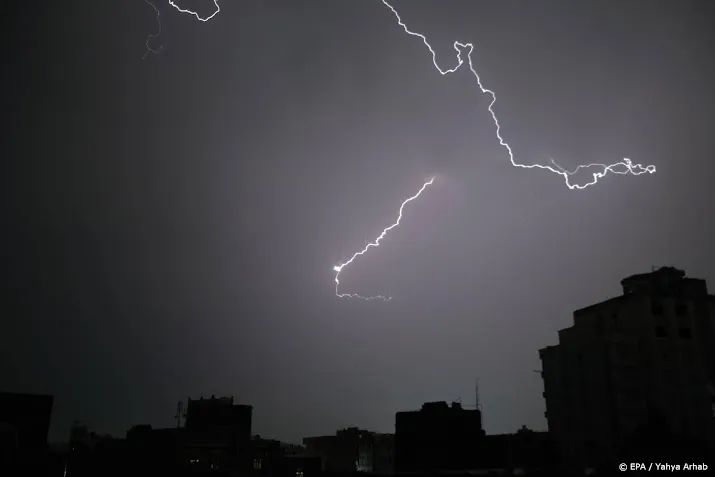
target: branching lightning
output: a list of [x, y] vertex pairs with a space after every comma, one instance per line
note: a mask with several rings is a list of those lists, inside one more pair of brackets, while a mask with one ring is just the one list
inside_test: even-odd
[[[146, 50], [141, 59], [145, 59], [150, 53], [157, 54], [163, 50], [163, 45], [161, 45], [157, 48], [153, 48], [150, 44], [154, 41], [162, 34], [161, 12], [155, 5], [154, 0], [145, 0], [143, 1], [152, 7], [156, 14], [156, 21], [158, 25], [158, 31], [154, 34], [149, 34], [145, 42]], [[179, 12], [191, 15], [200, 21], [207, 22], [216, 16], [220, 11], [218, 0], [212, 0], [215, 6], [215, 10], [209, 17], [201, 17], [198, 13], [188, 9], [184, 9], [178, 6], [173, 0], [169, 0], [169, 4]]]
[[[511, 147], [504, 139], [501, 134], [501, 127], [493, 107], [496, 102], [496, 94], [484, 86], [479, 75], [474, 68], [471, 55], [474, 49], [473, 44], [455, 41], [452, 47], [456, 50], [457, 65], [450, 69], [442, 69], [437, 62], [436, 53], [429, 43], [425, 35], [411, 31], [403, 21], [396, 9], [385, 0], [380, 0], [395, 16], [398, 23], [408, 35], [420, 38], [431, 54], [433, 65], [441, 75], [445, 76], [458, 70], [464, 63], [462, 56], [463, 50], [467, 50], [467, 60], [469, 69], [475, 78], [482, 93], [491, 95], [491, 101], [488, 108], [496, 128], [496, 136], [500, 144], [507, 150], [512, 166], [528, 169], [538, 168], [548, 170], [562, 176], [568, 188], [581, 190], [596, 183], [608, 173], [639, 175], [645, 173], [654, 173], [657, 169], [652, 165], [644, 167], [639, 164], [633, 164], [630, 159], [625, 158], [620, 162], [609, 165], [597, 163], [581, 165], [572, 171], [567, 170], [559, 165], [551, 158], [551, 165], [534, 164], [530, 165], [517, 163]], [[348, 261], [334, 268], [335, 273], [336, 296], [343, 298], [348, 297], [353, 298], [390, 300], [390, 298], [382, 296], [365, 297], [355, 294], [339, 293], [339, 273], [356, 258], [366, 253], [370, 247], [376, 247], [389, 230], [399, 225], [402, 215], [402, 210], [406, 203], [417, 198], [433, 180], [429, 180], [416, 195], [406, 200], [401, 206], [398, 220], [391, 226], [385, 229], [375, 242], [368, 244], [364, 249], [357, 253]], [[593, 181], [583, 185], [570, 183], [570, 177], [580, 170], [588, 168], [599, 168], [593, 174]]]
[[161, 35], [162, 27], [161, 21], [160, 17], [161, 13], [152, 0], [144, 0], [146, 4], [152, 7], [156, 14], [156, 20], [158, 27], [158, 31], [154, 34], [149, 34], [145, 42], [146, 50], [141, 59], [146, 59], [149, 53], [157, 54], [163, 49], [163, 45], [159, 45], [158, 49], [152, 48], [151, 43], [157, 38]]
[[380, 295], [366, 297], [357, 294], [343, 293], [339, 293], [339, 276], [341, 271], [358, 257], [363, 255], [372, 247], [378, 247], [381, 241], [387, 234], [391, 230], [399, 225], [402, 219], [404, 207], [410, 202], [418, 198], [427, 187], [433, 184], [435, 178], [433, 177], [423, 185], [417, 193], [403, 202], [400, 207], [397, 220], [391, 225], [383, 230], [374, 242], [369, 243], [360, 251], [356, 253], [347, 261], [339, 265], [333, 267], [335, 273], [335, 292], [337, 297], [342, 298], [358, 298], [366, 300], [379, 300], [388, 301], [392, 298]]
[[[482, 93], [492, 96], [488, 108], [496, 128], [495, 133], [500, 145], [506, 148], [512, 166], [528, 169], [538, 168], [550, 171], [563, 177], [567, 188], [581, 190], [595, 184], [609, 173], [640, 175], [644, 173], [653, 173], [657, 170], [652, 164], [645, 167], [640, 164], [633, 164], [629, 158], [625, 158], [621, 161], [610, 165], [599, 163], [580, 165], [570, 172], [551, 159], [550, 165], [536, 164], [521, 164], [516, 162], [511, 146], [504, 139], [501, 134], [501, 126], [493, 108], [496, 102], [496, 93], [484, 86], [479, 75], [474, 68], [471, 55], [474, 49], [473, 44], [456, 41], [452, 45], [456, 53], [457, 65], [450, 69], [442, 69], [437, 62], [436, 53], [429, 43], [425, 35], [409, 30], [397, 11], [387, 0], [381, 0], [384, 5], [389, 8], [396, 18], [398, 23], [408, 35], [420, 38], [432, 55], [432, 63], [439, 73], [444, 76], [457, 71], [464, 64], [463, 53], [467, 49], [467, 59], [468, 67], [475, 79]], [[372, 247], [377, 247], [388, 232], [399, 225], [401, 221], [404, 207], [410, 202], [418, 198], [427, 187], [433, 184], [434, 177], [422, 186], [415, 195], [407, 199], [401, 204], [396, 222], [384, 229], [374, 242], [370, 242], [360, 251], [356, 253], [347, 261], [334, 267], [335, 275], [335, 293], [338, 298], [358, 298], [366, 300], [388, 300], [392, 298], [380, 295], [366, 297], [357, 294], [345, 293], [339, 293], [339, 277], [344, 268], [350, 264], [357, 258], [363, 255]], [[155, 10], [159, 29], [157, 33], [148, 36], [146, 43], [146, 51], [144, 58], [150, 53], [157, 53], [163, 48], [153, 49], [149, 44], [161, 35], [160, 11], [151, 0], [143, 0]], [[191, 10], [181, 8], [172, 0], [168, 0], [169, 4], [179, 12], [191, 15], [201, 22], [207, 22], [216, 16], [220, 11], [218, 0], [213, 0], [216, 9], [211, 15], [204, 17]], [[593, 178], [591, 182], [582, 185], [570, 183], [570, 178], [580, 170], [596, 167], [597, 171], [592, 173]]]
[[182, 13], [193, 15], [198, 21], [206, 22], [210, 20], [216, 16], [220, 12], [220, 8], [218, 0], [214, 0], [215, 10], [210, 16], [206, 17], [202, 17], [196, 12], [187, 9], [183, 9], [176, 4], [173, 0], [169, 0], [169, 4], [177, 10]]
[[[397, 10], [385, 0], [381, 0], [384, 5], [392, 11], [396, 18], [398, 23], [408, 35], [420, 38], [431, 54], [433, 64], [440, 74], [445, 75], [456, 72], [464, 63], [462, 56], [463, 50], [467, 50], [467, 60], [469, 69], [475, 78], [482, 93], [490, 95], [492, 99], [488, 107], [496, 128], [496, 136], [500, 143], [507, 151], [512, 165], [516, 167], [531, 169], [535, 168], [548, 170], [562, 176], [569, 189], [583, 189], [594, 184], [608, 173], [639, 175], [645, 173], [654, 173], [657, 169], [652, 165], [644, 167], [640, 164], [633, 164], [630, 159], [625, 158], [620, 162], [609, 165], [598, 163], [577, 166], [575, 170], [569, 172], [551, 159], [551, 165], [534, 164], [530, 165], [516, 163], [511, 147], [502, 137], [500, 124], [493, 108], [496, 101], [496, 96], [494, 92], [484, 86], [479, 75], [474, 68], [471, 55], [474, 49], [473, 44], [455, 41], [453, 47], [457, 53], [457, 65], [450, 69], [443, 69], [438, 64], [435, 52], [424, 35], [411, 31], [402, 20]], [[593, 180], [585, 185], [571, 184], [569, 178], [581, 169], [598, 168], [598, 171], [593, 173]]]

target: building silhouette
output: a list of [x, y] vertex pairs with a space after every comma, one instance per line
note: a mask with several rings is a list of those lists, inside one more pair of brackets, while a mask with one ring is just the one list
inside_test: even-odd
[[398, 412], [396, 416], [395, 451], [395, 471], [399, 474], [427, 475], [438, 474], [466, 475], [472, 473], [506, 475], [545, 475], [554, 476], [558, 461], [557, 447], [548, 432], [536, 432], [523, 427], [517, 433], [486, 435], [482, 427], [482, 416], [479, 409], [465, 409], [458, 403], [432, 402], [424, 404], [419, 411]]
[[527, 475], [547, 475], [551, 477], [557, 475], [559, 459], [557, 448], [552, 436], [547, 432], [534, 431], [523, 426], [516, 433], [487, 435], [479, 445], [478, 452], [478, 470], [494, 470], [511, 475], [519, 475], [523, 473]]
[[149, 425], [136, 425], [127, 432], [126, 439], [119, 439], [90, 432], [85, 426], [75, 425], [71, 433], [70, 452], [67, 460], [66, 477], [131, 475], [140, 473], [144, 475], [198, 475], [209, 474], [213, 476], [248, 475], [251, 471], [252, 448], [251, 443], [252, 406], [235, 404], [232, 397], [219, 398], [213, 397], [206, 399], [188, 400], [184, 427], [179, 426], [181, 414], [177, 412], [177, 428], [154, 429]]
[[109, 435], [93, 432], [85, 425], [75, 420], [70, 432], [69, 453], [66, 459], [64, 468], [61, 475], [69, 477], [79, 477], [99, 475], [110, 477], [125, 475], [138, 469], [151, 470], [147, 463], [137, 460], [131, 460], [128, 452], [127, 441], [123, 439], [117, 439]]
[[251, 442], [252, 406], [235, 404], [233, 397], [227, 397], [217, 398], [213, 396], [209, 399], [201, 398], [197, 400], [188, 399], [187, 405], [183, 445], [183, 451], [191, 466], [205, 470], [246, 470], [251, 468]]
[[433, 402], [424, 404], [420, 410], [396, 413], [395, 438], [395, 469], [397, 473], [410, 472], [453, 471], [479, 468], [478, 450], [485, 434], [483, 429], [481, 411], [477, 409], [464, 409], [460, 404], [455, 402], [450, 405], [445, 402]]
[[372, 459], [373, 463], [373, 467], [372, 471], [379, 474], [393, 474], [395, 470], [395, 465], [394, 461], [395, 457], [395, 435], [387, 433], [373, 433], [371, 437], [372, 441], [372, 449], [373, 455]]
[[624, 449], [633, 449], [644, 443], [643, 436], [659, 434], [659, 440], [670, 439], [665, 451], [674, 451], [678, 439], [692, 449], [713, 444], [715, 399], [712, 388], [715, 381], [715, 298], [708, 293], [705, 281], [686, 277], [683, 271], [668, 266], [621, 280], [622, 295], [574, 312], [574, 325], [559, 331], [559, 344], [540, 349], [547, 419], [550, 431], [558, 443], [561, 456], [567, 468], [614, 468], [623, 457]]
[[16, 393], [0, 393], [0, 475], [10, 475], [19, 465], [27, 472], [34, 468], [41, 468], [47, 449], [47, 441], [54, 398], [50, 395], [40, 395]]
[[253, 475], [260, 476], [270, 476], [274, 474], [276, 464], [280, 462], [281, 457], [286, 453], [280, 441], [271, 439], [264, 439], [257, 435], [252, 437], [251, 446], [251, 455]]
[[251, 452], [253, 464], [252, 470], [249, 475], [256, 477], [312, 477], [321, 473], [321, 461], [319, 457], [306, 456], [304, 447], [285, 443], [272, 439], [264, 439], [259, 436], [254, 436], [251, 443], [252, 450]]
[[355, 427], [338, 430], [334, 435], [303, 438], [303, 443], [307, 455], [319, 457], [321, 461], [321, 468], [324, 472], [347, 473], [370, 469], [372, 465], [372, 448], [370, 440], [371, 432]]
[[370, 472], [389, 474], [394, 470], [394, 435], [388, 434], [376, 433], [354, 427], [344, 429], [338, 430], [335, 435], [304, 438], [305, 455], [320, 459], [322, 472], [339, 473]]

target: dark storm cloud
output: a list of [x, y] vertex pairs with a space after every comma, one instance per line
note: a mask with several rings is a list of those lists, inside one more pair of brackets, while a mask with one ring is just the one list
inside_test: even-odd
[[[229, 394], [255, 406], [255, 432], [291, 440], [353, 424], [384, 432], [392, 429], [395, 412], [435, 399], [473, 400], [473, 378], [480, 377], [485, 424], [489, 432], [510, 431], [522, 425], [545, 428], [537, 349], [557, 341], [556, 331], [569, 324], [571, 311], [618, 293], [619, 279], [655, 265], [674, 264], [713, 282], [713, 139], [712, 8], [705, 2], [472, 2], [394, 2], [408, 26], [427, 35], [445, 66], [454, 64], [453, 41], [473, 42], [475, 67], [498, 98], [494, 109], [520, 163], [546, 163], [551, 156], [569, 170], [588, 162], [616, 162], [625, 157], [659, 168], [654, 176], [609, 176], [584, 192], [569, 191], [556, 173], [513, 168], [496, 138], [484, 96], [466, 69], [444, 78], [435, 71], [425, 45], [402, 31], [387, 8], [377, 1], [243, 2], [222, 5], [222, 13], [205, 25], [162, 5], [164, 52], [141, 61], [144, 40], [156, 27], [151, 9], [144, 2], [90, 2], [67, 11], [57, 6], [17, 13], [4, 78], [9, 134], [7, 267], [2, 379], [8, 389], [56, 393], [54, 437], [65, 437], [72, 418], [83, 418], [100, 431], [121, 432], [136, 422], [170, 425], [176, 400], [190, 395]], [[346, 291], [393, 294], [390, 304], [335, 300], [332, 266], [346, 259], [394, 221], [400, 203], [435, 173], [439, 182], [406, 210], [403, 222], [380, 246], [340, 275]]]

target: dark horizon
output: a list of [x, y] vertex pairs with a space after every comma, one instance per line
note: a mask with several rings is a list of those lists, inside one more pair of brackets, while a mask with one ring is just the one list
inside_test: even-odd
[[[453, 41], [474, 42], [473, 60], [486, 86], [496, 92], [501, 132], [522, 164], [546, 164], [551, 157], [568, 170], [589, 162], [617, 163], [624, 157], [658, 168], [654, 175], [609, 175], [584, 191], [570, 191], [556, 173], [514, 168], [495, 136], [487, 95], [481, 94], [466, 70], [441, 77], [421, 41], [406, 34], [379, 0], [336, 4], [326, 0], [225, 2], [219, 15], [204, 24], [157, 1], [162, 14], [162, 53], [143, 58], [145, 37], [157, 30], [152, 8], [141, 2], [79, 2], [72, 8], [49, 2], [15, 5], [5, 18], [4, 114], [10, 127], [4, 256], [6, 332], [0, 333], [3, 390], [55, 395], [50, 441], [66, 440], [73, 419], [85, 421], [94, 431], [122, 436], [135, 423], [171, 428], [177, 401], [188, 397], [233, 395], [238, 402], [253, 405], [254, 433], [292, 443], [354, 425], [377, 432], [394, 431], [395, 413], [432, 401], [474, 401], [474, 380], [478, 378], [487, 434], [546, 429], [538, 349], [558, 342], [557, 331], [571, 325], [573, 311], [620, 294], [620, 279], [670, 264], [714, 285], [715, 277], [714, 105], [715, 9], [706, 2], [602, 2], [578, 6], [564, 0], [541, 2], [391, 2], [411, 29], [426, 34], [443, 65], [453, 65]], [[344, 291], [394, 296], [387, 304], [335, 298], [333, 269], [394, 222], [400, 203], [436, 174], [436, 184], [406, 209], [402, 223], [373, 251], [340, 275]]]

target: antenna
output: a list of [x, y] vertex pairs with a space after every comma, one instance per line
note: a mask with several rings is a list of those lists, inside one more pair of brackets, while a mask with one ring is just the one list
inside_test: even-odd
[[475, 407], [476, 409], [481, 411], [480, 401], [479, 394], [479, 381], [478, 377], [475, 381]]
[[181, 427], [181, 418], [185, 416], [186, 415], [182, 415], [183, 407], [183, 402], [178, 400], [177, 405], [176, 413], [175, 417], [177, 425], [177, 429]]

